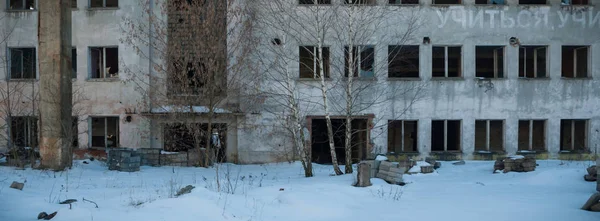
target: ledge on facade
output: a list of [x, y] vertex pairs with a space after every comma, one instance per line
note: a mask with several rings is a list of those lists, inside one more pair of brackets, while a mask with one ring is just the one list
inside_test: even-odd
[[8, 79], [9, 82], [36, 82], [39, 80], [36, 78], [34, 79]]
[[463, 152], [461, 151], [431, 151], [429, 155], [433, 157], [437, 160], [444, 161], [452, 161], [461, 160], [462, 158]]
[[117, 7], [86, 7], [86, 10], [91, 11], [95, 11], [110, 10], [117, 10], [121, 8]]
[[561, 77], [561, 80], [573, 81], [580, 80], [593, 80], [593, 77]]
[[121, 80], [118, 78], [89, 78], [85, 81], [92, 82], [117, 82]]
[[[314, 82], [318, 82], [322, 79], [318, 78], [296, 78], [296, 81]], [[329, 78], [325, 78], [325, 81], [333, 81], [333, 80], [330, 76]]]
[[[156, 107], [151, 109], [151, 110], [146, 112], [142, 112], [141, 115], [146, 116], [164, 116], [173, 114], [196, 115], [205, 115], [209, 113], [209, 108], [205, 106], [199, 106], [185, 107], [181, 106], [181, 107], [166, 105], [164, 106]], [[246, 113], [239, 111], [232, 111], [220, 108], [216, 108], [213, 110], [215, 115], [227, 115], [242, 116]]]
[[525, 80], [529, 81], [530, 80], [551, 80], [551, 78], [549, 77], [537, 77], [533, 78], [521, 77], [516, 78], [519, 80]]
[[433, 77], [432, 76], [431, 81], [460, 81], [464, 80], [464, 77]]
[[419, 77], [388, 77], [387, 80], [390, 81], [420, 81], [423, 80]]
[[13, 13], [28, 12], [37, 12], [37, 9], [6, 9], [5, 12], [9, 13]]

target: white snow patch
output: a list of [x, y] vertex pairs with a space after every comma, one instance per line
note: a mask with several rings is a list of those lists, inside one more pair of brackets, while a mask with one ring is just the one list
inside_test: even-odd
[[509, 156], [510, 159], [524, 159], [525, 157], [521, 155], [512, 155], [514, 156]]
[[432, 165], [424, 161], [417, 161], [415, 166], [414, 166], [407, 172], [412, 173], [420, 173], [421, 171], [421, 167], [424, 166], [432, 166]]
[[172, 152], [161, 150], [161, 152], [159, 153], [164, 154], [168, 154], [166, 155], [171, 154], [177, 154], [180, 152]]
[[389, 159], [387, 157], [382, 155], [378, 155], [375, 160], [380, 161], [386, 161]]

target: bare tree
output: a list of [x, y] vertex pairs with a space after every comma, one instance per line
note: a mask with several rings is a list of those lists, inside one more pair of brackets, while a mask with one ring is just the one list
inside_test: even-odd
[[142, 16], [125, 18], [122, 28], [124, 35], [121, 41], [132, 48], [143, 58], [150, 62], [148, 70], [125, 69], [128, 76], [126, 82], [133, 85], [147, 98], [146, 103], [150, 108], [150, 112], [166, 113], [163, 119], [168, 122], [165, 136], [178, 136], [188, 140], [184, 143], [164, 143], [173, 146], [175, 150], [203, 149], [205, 158], [198, 165], [208, 166], [221, 161], [225, 152], [219, 138], [226, 125], [214, 122], [225, 114], [235, 117], [235, 114], [241, 114], [251, 107], [240, 105], [240, 102], [253, 104], [257, 80], [247, 59], [253, 44], [251, 33], [252, 27], [252, 13], [247, 11], [244, 1], [226, 0], [183, 0], [165, 1], [138, 0], [139, 6], [145, 10]]

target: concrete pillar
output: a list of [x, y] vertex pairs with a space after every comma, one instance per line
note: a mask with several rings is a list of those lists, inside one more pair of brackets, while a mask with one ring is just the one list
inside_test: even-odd
[[39, 14], [38, 17], [38, 26], [40, 89], [40, 128], [41, 138], [40, 142], [41, 162], [41, 167], [56, 170], [62, 170], [72, 165], [72, 150], [69, 136], [71, 132], [72, 112], [72, 90], [71, 47], [71, 0], [53, 0], [51, 1], [38, 1]]

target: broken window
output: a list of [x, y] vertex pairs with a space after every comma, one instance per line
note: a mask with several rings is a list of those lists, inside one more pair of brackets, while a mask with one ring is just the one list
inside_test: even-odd
[[571, 119], [567, 120], [561, 120], [561, 135], [560, 140], [561, 146], [561, 150], [586, 150], [587, 144], [587, 120], [576, 119]]
[[505, 0], [476, 0], [475, 3], [476, 4], [485, 4], [500, 5], [504, 5]]
[[10, 128], [11, 142], [12, 146], [19, 147], [38, 147], [38, 118], [31, 116], [21, 116], [19, 117], [10, 117]]
[[504, 132], [503, 128], [504, 122], [501, 120], [475, 120], [475, 151], [503, 151], [504, 147], [503, 146]]
[[322, 62], [324, 68], [323, 72], [325, 73], [325, 78], [329, 78], [329, 47], [322, 47], [322, 59], [319, 59], [318, 47], [310, 46], [299, 46], [299, 60], [300, 78], [319, 78], [321, 71], [320, 66]]
[[10, 64], [10, 79], [36, 79], [36, 48], [9, 48]]
[[562, 77], [569, 78], [583, 78], [588, 77], [589, 69], [589, 46], [562, 46]]
[[352, 58], [350, 58], [350, 51], [348, 46], [344, 47], [345, 61], [345, 77], [348, 77], [350, 73], [350, 66], [353, 66], [352, 70], [353, 70], [353, 77], [370, 78], [374, 77], [373, 65], [374, 66], [374, 46], [354, 46], [352, 50]]
[[35, 10], [35, 0], [9, 0], [8, 3], [9, 10]]
[[547, 46], [519, 46], [519, 77], [524, 78], [543, 78], [547, 77]]
[[376, 0], [344, 0], [344, 3], [347, 4], [376, 4]]
[[389, 0], [389, 4], [419, 4], [419, 0]]
[[101, 147], [105, 148], [112, 147], [118, 147], [119, 143], [119, 117], [90, 117], [91, 125], [91, 147]]
[[504, 46], [476, 46], [476, 77], [487, 78], [504, 78]]
[[114, 47], [90, 47], [90, 72], [91, 78], [118, 78], [118, 48]]
[[388, 77], [393, 78], [397, 77], [398, 78], [408, 77], [413, 78], [419, 78], [419, 46], [405, 45], [394, 45], [388, 47]]
[[76, 49], [77, 48], [73, 47], [71, 53], [72, 51], [72, 60], [71, 58], [72, 66], [72, 78], [77, 78], [77, 54]]
[[431, 151], [459, 151], [461, 143], [460, 144], [461, 136], [461, 120], [432, 120], [431, 141]]
[[519, 0], [519, 4], [546, 4], [546, 0]]
[[587, 5], [589, 4], [588, 0], [562, 0], [561, 3], [563, 5]]
[[433, 0], [433, 4], [461, 4], [461, 0]]
[[118, 7], [118, 0], [90, 0], [90, 7], [93, 8], [103, 8], [114, 7]]
[[434, 46], [432, 49], [432, 77], [460, 77], [462, 65], [461, 64], [461, 46]]
[[301, 5], [314, 4], [331, 4], [331, 0], [299, 0], [299, 4]]
[[394, 120], [388, 122], [388, 152], [393, 152], [397, 153], [402, 152], [418, 152], [417, 143], [417, 121]]
[[518, 137], [518, 150], [524, 150], [528, 151], [533, 150], [537, 150], [541, 151], [545, 150], [545, 120], [519, 120]]

